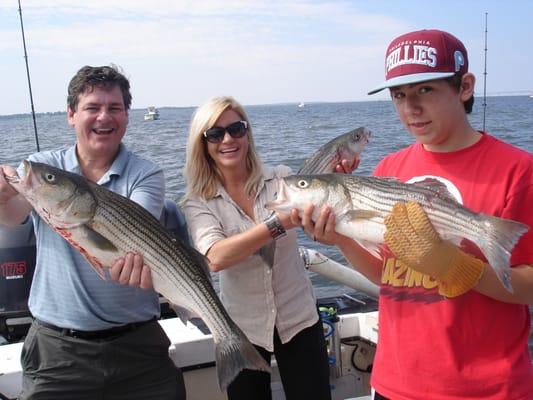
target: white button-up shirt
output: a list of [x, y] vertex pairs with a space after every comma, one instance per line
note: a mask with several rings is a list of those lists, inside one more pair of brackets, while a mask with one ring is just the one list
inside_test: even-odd
[[[273, 341], [274, 327], [277, 328], [282, 344], [290, 341], [292, 337], [305, 328], [311, 326], [318, 321], [316, 302], [310, 280], [298, 251], [296, 232], [294, 229], [287, 232], [287, 236], [280, 238], [276, 241], [273, 266], [269, 266], [257, 253], [231, 267], [219, 272], [220, 282], [220, 297], [231, 317], [245, 333], [251, 342], [273, 352]], [[267, 202], [276, 199], [277, 179], [291, 173], [287, 166], [279, 166], [273, 169], [265, 168], [264, 178], [254, 202], [255, 222], [233, 201], [224, 188], [220, 185], [214, 198], [207, 200], [200, 198], [187, 199], [184, 203], [183, 209], [194, 245], [204, 256], [212, 245], [218, 241], [236, 234], [244, 232], [267, 218], [271, 212], [264, 207]]]

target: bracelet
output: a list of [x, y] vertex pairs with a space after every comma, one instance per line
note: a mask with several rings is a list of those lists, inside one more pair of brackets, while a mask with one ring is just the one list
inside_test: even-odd
[[270, 233], [271, 237], [275, 240], [276, 240], [282, 237], [286, 236], [286, 231], [282, 224], [281, 223], [275, 212], [274, 214], [268, 218], [264, 221]]

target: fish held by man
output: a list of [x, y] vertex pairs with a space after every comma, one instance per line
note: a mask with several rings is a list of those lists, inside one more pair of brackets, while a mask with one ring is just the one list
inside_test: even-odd
[[213, 336], [219, 386], [223, 391], [240, 371], [245, 368], [270, 372], [270, 368], [245, 335], [231, 319], [214, 290], [204, 269], [207, 261], [203, 255], [171, 235], [149, 212], [133, 201], [87, 180], [82, 176], [40, 163], [24, 161], [24, 175], [20, 177], [6, 177], [9, 183], [28, 200], [44, 221], [83, 254], [100, 276], [104, 277], [103, 267], [112, 265], [115, 260], [130, 251], [143, 255], [144, 264], [150, 268], [154, 289], [174, 304], [178, 304], [199, 315], [209, 328]]
[[347, 160], [355, 162], [359, 160], [361, 154], [369, 140], [371, 133], [366, 127], [360, 127], [351, 131], [341, 135], [333, 139], [322, 146], [314, 153], [309, 158], [305, 160], [298, 174], [323, 174], [335, 172], [335, 167], [343, 160]]
[[385, 225], [384, 218], [391, 213], [393, 205], [399, 202], [415, 201], [422, 205], [432, 224], [443, 240], [447, 240], [459, 245], [464, 238], [477, 245], [492, 267], [507, 290], [512, 291], [510, 280], [510, 258], [512, 250], [522, 235], [528, 231], [528, 226], [518, 222], [471, 211], [456, 201], [442, 182], [432, 179], [410, 184], [401, 182], [393, 178], [355, 176], [344, 174], [325, 174], [321, 175], [291, 175], [280, 180], [276, 200], [266, 204], [267, 209], [287, 213], [296, 208], [301, 212], [309, 204], [314, 204], [313, 221], [317, 219], [322, 206], [331, 206], [336, 218], [335, 231], [355, 240], [377, 257], [382, 257], [380, 247], [384, 242]]

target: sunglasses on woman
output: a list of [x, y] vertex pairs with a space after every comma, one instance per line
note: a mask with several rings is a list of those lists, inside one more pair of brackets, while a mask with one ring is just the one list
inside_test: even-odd
[[246, 134], [247, 130], [247, 121], [238, 121], [231, 124], [224, 128], [220, 127], [214, 127], [207, 130], [202, 134], [208, 142], [217, 144], [222, 142], [227, 131], [232, 138], [241, 138]]

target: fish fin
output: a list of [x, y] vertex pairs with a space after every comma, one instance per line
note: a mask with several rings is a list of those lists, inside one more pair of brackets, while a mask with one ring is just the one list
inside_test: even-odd
[[177, 238], [173, 238], [177, 246], [181, 246], [186, 248], [188, 253], [193, 260], [197, 265], [201, 266], [201, 270], [205, 275], [205, 276], [209, 281], [212, 284], [211, 272], [209, 268], [210, 261], [204, 254], [200, 253], [197, 249], [186, 243], [182, 241]]
[[169, 301], [168, 300], [169, 306], [174, 312], [179, 319], [185, 324], [193, 318], [199, 318], [198, 314], [186, 308], [173, 303]]
[[85, 225], [80, 227], [81, 230], [85, 231], [86, 237], [89, 242], [95, 247], [103, 251], [114, 251], [118, 252], [118, 250], [114, 244], [106, 238], [88, 226]]
[[435, 178], [428, 177], [420, 181], [414, 182], [411, 184], [420, 186], [430, 190], [437, 194], [439, 198], [451, 201], [455, 203], [457, 202], [457, 198], [451, 193], [445, 183]]
[[260, 256], [267, 265], [271, 268], [273, 267], [276, 247], [275, 241], [271, 240], [257, 251], [256, 254]]
[[354, 239], [361, 247], [365, 248], [370, 254], [379, 259], [383, 259], [382, 250], [381, 244], [377, 244], [369, 241]]
[[354, 210], [352, 210], [348, 211], [345, 215], [349, 218], [347, 219], [351, 220], [370, 219], [376, 217], [380, 217], [381, 213], [377, 211], [371, 210], [358, 209]]
[[106, 280], [105, 273], [103, 268], [104, 266], [101, 260], [87, 251], [84, 247], [81, 247], [77, 240], [82, 235], [88, 242], [89, 244], [100, 250], [118, 253], [118, 249], [109, 241], [104, 237], [86, 225], [80, 225], [72, 229], [52, 228], [58, 233], [72, 246], [79, 251], [99, 276], [102, 280]]
[[[97, 248], [102, 251], [109, 252], [119, 252], [115, 245], [106, 238], [91, 228], [86, 225], [84, 225], [77, 228], [85, 232], [87, 239], [91, 245]], [[100, 277], [104, 280], [106, 279], [102, 263], [98, 258], [84, 252], [82, 253], [89, 263]]]
[[244, 334], [236, 327], [238, 331], [223, 342], [215, 342], [215, 354], [218, 382], [221, 390], [225, 391], [227, 387], [243, 369], [248, 369], [262, 371], [271, 373], [271, 368]]
[[512, 250], [519, 240], [521, 236], [529, 230], [528, 226], [522, 223], [510, 220], [483, 214], [479, 214], [482, 216], [481, 227], [485, 234], [480, 237], [476, 241], [487, 259], [489, 264], [495, 271], [498, 277], [504, 286], [509, 292], [513, 292], [512, 286], [510, 280], [510, 261]]
[[392, 183], [399, 182], [401, 183], [402, 181], [395, 177], [369, 177], [373, 179], [378, 179], [382, 181], [387, 181]]

